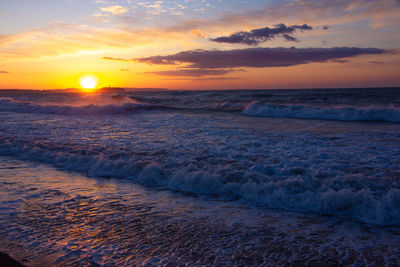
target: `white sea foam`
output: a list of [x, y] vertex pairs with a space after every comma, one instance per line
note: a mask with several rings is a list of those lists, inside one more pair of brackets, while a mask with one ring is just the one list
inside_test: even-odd
[[[233, 167], [225, 164], [221, 166], [209, 165], [206, 160], [199, 165], [193, 159], [189, 165], [178, 156], [182, 152], [177, 151], [175, 155], [170, 155], [171, 159], [164, 163], [157, 163], [158, 159], [154, 156], [144, 160], [139, 157], [135, 157], [131, 152], [123, 152], [117, 147], [111, 149], [74, 145], [57, 145], [45, 142], [25, 142], [2, 139], [0, 147], [0, 154], [49, 164], [68, 171], [81, 172], [93, 177], [111, 177], [123, 179], [129, 179], [139, 184], [151, 187], [159, 187], [176, 191], [198, 195], [209, 195], [228, 200], [240, 200], [246, 203], [264, 207], [326, 215], [334, 215], [382, 226], [400, 225], [400, 191], [396, 180], [387, 180], [373, 179], [354, 174], [343, 178], [337, 169], [323, 176], [317, 174], [322, 170], [328, 169], [329, 163], [312, 164], [301, 163], [266, 166], [252, 165], [247, 170], [240, 166]], [[321, 170], [311, 170], [318, 165]]]
[[289, 118], [312, 119], [319, 119], [343, 121], [377, 121], [396, 122], [400, 122], [400, 108], [377, 108], [373, 107], [367, 108], [345, 107], [320, 107], [296, 105], [285, 105], [263, 104], [253, 100], [243, 111], [243, 113], [250, 116], [267, 117]]

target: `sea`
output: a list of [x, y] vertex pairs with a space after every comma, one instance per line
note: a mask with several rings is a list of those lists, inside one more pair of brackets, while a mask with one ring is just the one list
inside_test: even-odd
[[174, 91], [170, 90], [130, 91], [115, 93], [91, 94], [61, 92], [0, 90], [0, 249], [27, 266], [324, 266], [400, 266], [400, 88], [337, 89]]

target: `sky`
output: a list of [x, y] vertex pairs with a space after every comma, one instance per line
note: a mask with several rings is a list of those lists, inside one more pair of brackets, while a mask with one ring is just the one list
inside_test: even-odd
[[371, 87], [400, 86], [400, 0], [294, 0], [290, 1], [260, 0], [158, 0], [152, 1], [109, 0], [0, 0], [0, 89], [51, 89], [79, 87], [79, 78], [86, 74], [98, 77], [98, 86], [182, 89], [253, 89]]

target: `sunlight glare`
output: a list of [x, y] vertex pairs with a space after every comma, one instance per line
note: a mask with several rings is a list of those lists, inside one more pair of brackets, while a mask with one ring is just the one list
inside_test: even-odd
[[92, 75], [85, 75], [80, 77], [79, 82], [82, 88], [85, 89], [95, 89], [98, 83], [98, 78], [96, 76]]

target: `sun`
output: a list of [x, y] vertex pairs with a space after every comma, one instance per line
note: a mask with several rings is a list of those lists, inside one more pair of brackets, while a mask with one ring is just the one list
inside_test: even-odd
[[98, 78], [94, 75], [90, 75], [84, 75], [79, 78], [79, 82], [81, 86], [84, 90], [84, 91], [89, 92], [96, 88], [96, 87], [98, 83]]

